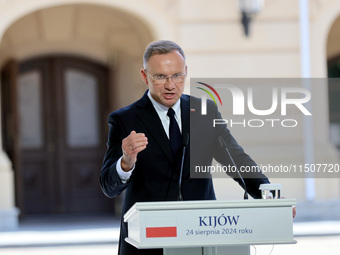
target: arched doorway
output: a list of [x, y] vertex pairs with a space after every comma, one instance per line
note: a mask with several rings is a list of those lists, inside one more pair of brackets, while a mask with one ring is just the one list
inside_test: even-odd
[[[16, 190], [18, 204], [23, 214], [42, 213], [108, 212], [113, 211], [113, 203], [103, 197], [98, 184], [98, 177], [105, 148], [105, 114], [107, 110], [108, 71], [105, 67], [95, 62], [79, 58], [66, 56], [50, 56], [37, 58], [25, 61], [19, 64], [17, 81], [9, 86], [4, 86], [4, 94], [8, 96], [3, 101], [4, 109], [14, 108], [9, 118], [4, 118], [5, 129], [3, 135], [6, 139], [5, 149], [12, 148], [11, 158], [14, 163], [17, 183]], [[18, 130], [17, 134], [11, 130]], [[16, 118], [14, 122], [9, 120]]]
[[340, 15], [332, 25], [328, 35], [327, 46], [327, 64], [328, 78], [331, 78], [328, 84], [329, 106], [330, 133], [330, 137], [332, 142], [338, 149], [340, 152], [340, 100], [339, 102], [340, 94], [340, 84], [339, 79], [331, 79], [334, 78], [340, 78]]
[[[2, 106], [3, 140], [4, 149], [12, 161], [15, 179], [16, 205], [24, 214], [37, 213], [109, 212], [117, 211], [117, 200], [107, 199], [99, 189], [98, 177], [106, 145], [107, 125], [106, 118], [108, 113], [138, 98], [144, 90], [139, 77], [139, 69], [142, 65], [142, 54], [146, 46], [152, 39], [151, 34], [146, 25], [133, 15], [103, 6], [75, 4], [38, 10], [22, 18], [11, 25], [3, 36], [0, 46], [0, 63], [3, 71], [1, 101]], [[2, 64], [8, 59], [12, 60], [6, 65]]]

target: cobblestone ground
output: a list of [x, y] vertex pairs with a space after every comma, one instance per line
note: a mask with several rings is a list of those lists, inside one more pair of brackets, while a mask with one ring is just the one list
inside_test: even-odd
[[[251, 255], [301, 255], [318, 255], [322, 254], [331, 255], [339, 255], [340, 249], [340, 235], [336, 235], [334, 236], [324, 236], [302, 237], [298, 237], [295, 239], [299, 242], [294, 245], [277, 245], [273, 247], [272, 245], [265, 246], [256, 246], [256, 250], [252, 246], [251, 251]], [[0, 255], [94, 255], [98, 254], [113, 255], [117, 255], [117, 244], [105, 244], [101, 245], [62, 246], [46, 247], [12, 248], [0, 248]]]

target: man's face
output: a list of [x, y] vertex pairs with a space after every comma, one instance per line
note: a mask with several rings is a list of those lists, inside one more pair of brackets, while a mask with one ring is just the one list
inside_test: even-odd
[[176, 76], [181, 75], [186, 75], [187, 68], [183, 56], [177, 51], [173, 51], [166, 54], [155, 55], [151, 56], [147, 63], [146, 70], [141, 69], [141, 75], [144, 82], [149, 88], [152, 97], [159, 103], [169, 108], [171, 107], [178, 101], [182, 94], [184, 89], [185, 79], [182, 81], [175, 80], [172, 78], [165, 79], [165, 83], [162, 84], [159, 80], [153, 78]]

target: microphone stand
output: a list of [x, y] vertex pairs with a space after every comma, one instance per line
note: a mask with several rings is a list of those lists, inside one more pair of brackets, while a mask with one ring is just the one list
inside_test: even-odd
[[219, 137], [219, 141], [222, 148], [224, 148], [225, 155], [229, 157], [232, 163], [235, 167], [237, 171], [237, 173], [243, 185], [243, 187], [245, 191], [244, 195], [244, 199], [247, 200], [248, 198], [248, 194], [245, 182], [242, 176], [231, 155], [227, 147], [227, 145], [223, 138], [220, 135]]
[[183, 201], [182, 190], [182, 178], [184, 162], [185, 157], [186, 147], [188, 146], [189, 140], [189, 134], [187, 133], [185, 133], [183, 137], [183, 141], [182, 143], [183, 149], [181, 163], [180, 171], [179, 182], [179, 190], [178, 201]]

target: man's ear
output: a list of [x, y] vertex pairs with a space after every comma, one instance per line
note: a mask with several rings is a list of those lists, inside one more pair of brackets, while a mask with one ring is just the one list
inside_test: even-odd
[[147, 73], [146, 72], [144, 68], [141, 68], [140, 73], [142, 79], [145, 84], [148, 85]]

